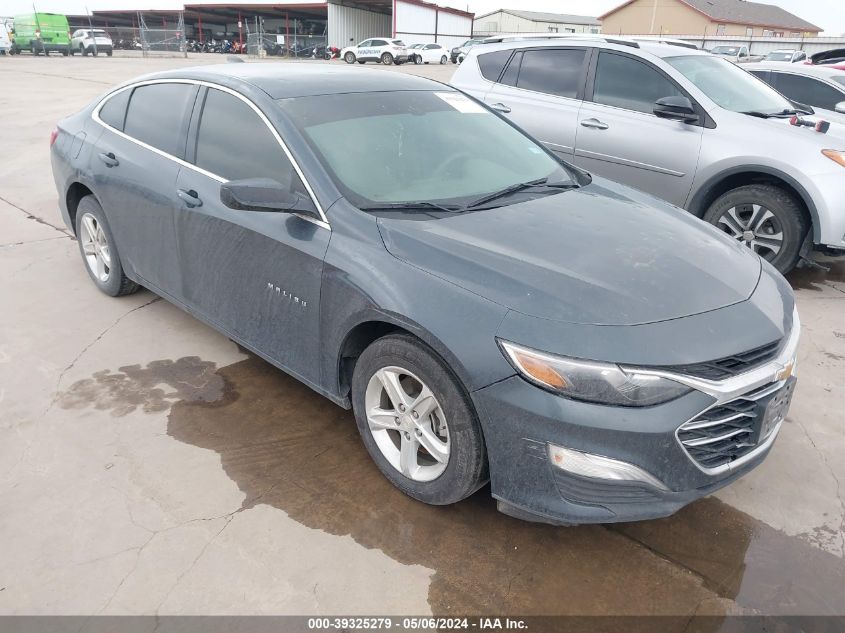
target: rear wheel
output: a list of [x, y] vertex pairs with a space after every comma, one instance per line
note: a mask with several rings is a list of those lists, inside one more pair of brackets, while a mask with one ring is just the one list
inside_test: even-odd
[[112, 50], [108, 50], [106, 53], [108, 57], [111, 57], [113, 55], [113, 51]]
[[127, 295], [137, 291], [140, 287], [124, 274], [120, 258], [102, 208], [93, 195], [82, 198], [77, 208], [76, 223], [76, 235], [82, 257], [90, 277], [101, 291], [111, 296]]
[[69, 51], [67, 48], [62, 50], [62, 55], [66, 57], [69, 55]]
[[447, 58], [445, 55], [441, 57], [440, 63], [441, 65], [445, 65], [447, 62]]
[[362, 65], [366, 63], [366, 61], [364, 60], [358, 60], [358, 63]]
[[772, 185], [748, 185], [731, 190], [719, 197], [705, 213], [704, 219], [750, 248], [784, 274], [793, 269], [798, 260], [801, 246], [809, 229], [809, 223], [802, 205], [792, 195], [780, 188]]
[[381, 63], [385, 65], [392, 65], [394, 60], [393, 55], [389, 53], [384, 53], [381, 57]]
[[352, 382], [352, 398], [357, 425], [367, 450], [385, 477], [405, 494], [429, 504], [443, 505], [457, 502], [475, 492], [487, 480], [487, 464], [483, 438], [477, 417], [468, 395], [445, 362], [427, 346], [409, 335], [390, 335], [376, 341], [362, 353], [355, 366]]

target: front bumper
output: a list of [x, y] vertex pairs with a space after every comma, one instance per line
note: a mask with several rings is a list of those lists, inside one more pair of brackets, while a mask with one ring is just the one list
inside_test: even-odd
[[[472, 393], [481, 419], [489, 456], [492, 492], [503, 512], [520, 518], [556, 524], [603, 523], [650, 519], [669, 515], [691, 502], [724, 487], [759, 465], [769, 452], [779, 432], [782, 421], [738, 459], [717, 468], [708, 467], [692, 457], [679, 438], [679, 428], [706, 412], [756, 392], [789, 388], [800, 327], [796, 316], [791, 335], [776, 359], [763, 366], [720, 382], [693, 378], [684, 378], [695, 390], [671, 402], [644, 408], [618, 408], [570, 400], [544, 391], [515, 376]], [[556, 466], [550, 456], [550, 446], [558, 446], [624, 463], [651, 477], [626, 479], [587, 476]]]

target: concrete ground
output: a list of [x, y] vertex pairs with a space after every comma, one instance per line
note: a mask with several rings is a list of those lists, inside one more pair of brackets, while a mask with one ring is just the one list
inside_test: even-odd
[[[845, 614], [845, 509], [840, 482], [845, 481], [845, 392], [845, 263], [835, 264], [830, 273], [801, 271], [791, 276], [803, 322], [798, 387], [791, 413], [770, 457], [760, 468], [725, 490], [663, 520], [606, 527], [557, 528], [521, 522], [497, 513], [487, 488], [454, 507], [426, 507], [400, 494], [379, 474], [360, 443], [352, 417], [147, 290], [118, 300], [96, 291], [61, 220], [49, 164], [48, 139], [56, 120], [81, 108], [110, 85], [153, 70], [186, 65], [185, 59], [18, 57], [0, 59], [0, 110], [3, 123], [0, 177], [0, 614], [598, 614]], [[455, 67], [394, 67], [447, 81]], [[214, 63], [222, 58], [208, 54], [186, 63]]]

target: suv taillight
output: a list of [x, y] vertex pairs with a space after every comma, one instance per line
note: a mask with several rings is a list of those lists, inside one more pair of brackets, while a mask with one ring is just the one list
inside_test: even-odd
[[58, 129], [55, 129], [51, 132], [50, 137], [50, 148], [54, 145], [58, 135]]

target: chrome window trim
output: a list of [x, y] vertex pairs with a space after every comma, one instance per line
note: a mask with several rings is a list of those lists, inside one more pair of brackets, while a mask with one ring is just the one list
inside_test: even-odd
[[705, 409], [697, 413], [676, 428], [675, 438], [681, 448], [696, 468], [708, 475], [715, 476], [734, 471], [770, 448], [780, 431], [783, 421], [779, 423], [765, 440], [758, 447], [732, 462], [713, 468], [703, 467], [689, 455], [679, 437], [679, 433], [682, 427], [710, 409], [771, 384], [773, 392], [786, 384], [786, 379], [781, 379], [779, 375], [786, 367], [797, 362], [797, 350], [800, 337], [800, 320], [796, 306], [793, 311], [793, 323], [792, 330], [787, 341], [776, 358], [759, 367], [733, 377], [720, 381], [707, 380], [672, 372], [623, 367], [627, 371], [648, 375], [658, 376], [679, 382], [713, 397], [715, 401]]
[[299, 213], [292, 214], [325, 229], [331, 230], [327, 217], [312, 188], [299, 165], [275, 128], [266, 116], [253, 102], [243, 95], [230, 88], [204, 80], [173, 78], [162, 78], [135, 82], [115, 90], [103, 97], [92, 112], [91, 118], [96, 122], [117, 135], [178, 164], [222, 183], [229, 182], [226, 178], [203, 169], [195, 165], [152, 146], [123, 132], [109, 125], [100, 118], [99, 112], [109, 100], [118, 94], [141, 86], [158, 84], [175, 83], [204, 86], [212, 89], [216, 89], [236, 97], [248, 105], [259, 117], [269, 129], [290, 162], [306, 189], [320, 215], [320, 219]]

